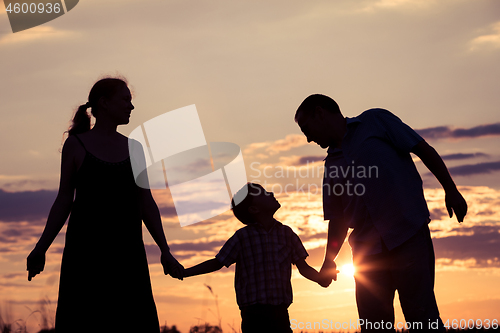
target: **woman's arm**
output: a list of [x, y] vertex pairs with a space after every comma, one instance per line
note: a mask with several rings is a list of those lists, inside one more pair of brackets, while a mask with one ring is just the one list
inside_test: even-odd
[[132, 139], [128, 139], [129, 149], [134, 176], [139, 189], [141, 212], [141, 217], [145, 225], [155, 242], [159, 247], [161, 251], [161, 263], [163, 267], [165, 275], [171, 274], [174, 277], [182, 280], [184, 268], [172, 255], [168, 246], [162, 224], [160, 212], [149, 187], [149, 181], [146, 169], [147, 165], [143, 146], [137, 141]]
[[161, 220], [161, 216], [157, 205], [149, 189], [140, 189], [141, 193], [141, 200], [142, 218], [146, 227], [161, 251], [161, 262], [163, 266], [165, 275], [170, 274], [171, 276], [182, 280], [183, 276], [184, 267], [174, 258], [170, 252], [164, 232]]
[[141, 200], [142, 218], [149, 232], [158, 246], [162, 252], [169, 252], [169, 248], [167, 242], [163, 229], [161, 220], [161, 216], [157, 205], [149, 189], [140, 189], [141, 193]]
[[69, 215], [73, 204], [75, 185], [75, 178], [77, 170], [75, 160], [75, 156], [82, 153], [82, 148], [76, 140], [76, 139], [70, 136], [66, 141], [63, 147], [61, 166], [61, 173], [59, 189], [57, 196], [51, 208], [45, 227], [41, 236], [34, 249], [30, 254], [27, 259], [28, 280], [30, 281], [36, 275], [43, 271], [45, 263], [45, 254], [63, 226]]
[[184, 273], [184, 277], [187, 277], [199, 275], [210, 273], [218, 270], [222, 268], [223, 266], [224, 265], [215, 258], [212, 259], [208, 260], [192, 267], [190, 268], [185, 269]]

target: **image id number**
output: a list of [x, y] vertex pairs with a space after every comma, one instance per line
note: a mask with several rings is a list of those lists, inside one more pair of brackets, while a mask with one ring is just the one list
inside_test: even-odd
[[59, 2], [54, 4], [50, 3], [38, 3], [32, 2], [30, 3], [11, 3], [7, 6], [6, 10], [9, 14], [12, 13], [34, 14], [37, 13], [41, 14], [44, 13], [50, 14], [51, 13], [61, 13], [61, 6]]
[[467, 320], [463, 319], [460, 320], [456, 319], [450, 320], [448, 319], [443, 325], [448, 329], [472, 329], [474, 328], [479, 329], [483, 328], [484, 329], [492, 329], [496, 330], [499, 326], [498, 320], [496, 319], [491, 320], [489, 319], [482, 320], [480, 319], [475, 320], [471, 319]]

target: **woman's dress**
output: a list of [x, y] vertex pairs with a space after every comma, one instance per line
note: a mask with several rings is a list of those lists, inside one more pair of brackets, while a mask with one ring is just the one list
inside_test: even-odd
[[[85, 149], [86, 155], [76, 177], [76, 194], [67, 228], [65, 244], [61, 267], [58, 304], [56, 314], [56, 333], [75, 332], [159, 332], [159, 324], [151, 287], [148, 265], [142, 237], [142, 223], [139, 199], [139, 189], [135, 183], [129, 158], [121, 162], [111, 163], [99, 159]], [[84, 148], [82, 141], [76, 136]]]

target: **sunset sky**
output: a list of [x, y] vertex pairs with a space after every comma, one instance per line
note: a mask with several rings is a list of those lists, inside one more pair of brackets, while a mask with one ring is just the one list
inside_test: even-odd
[[[500, 95], [500, 2], [496, 0], [385, 0], [287, 1], [81, 0], [73, 10], [54, 20], [37, 27], [13, 34], [4, 7], [0, 5], [0, 229], [0, 315], [10, 311], [12, 321], [27, 318], [43, 298], [49, 300], [52, 317], [56, 306], [61, 256], [64, 245], [64, 228], [48, 252], [45, 271], [28, 283], [25, 259], [40, 236], [50, 208], [57, 193], [63, 135], [77, 106], [85, 103], [92, 84], [103, 75], [125, 75], [133, 91], [135, 108], [129, 124], [118, 128], [125, 135], [144, 122], [168, 111], [195, 104], [208, 142], [222, 141], [235, 143], [242, 148], [248, 180], [258, 181], [275, 194], [282, 206], [275, 217], [298, 233], [309, 253], [307, 262], [319, 269], [322, 263], [327, 227], [321, 207], [321, 165], [326, 152], [314, 144], [308, 144], [293, 119], [296, 108], [309, 94], [320, 93], [334, 97], [345, 116], [351, 117], [373, 107], [387, 108], [416, 130], [441, 154], [470, 209], [462, 225], [447, 216], [441, 186], [415, 157], [424, 185], [432, 220], [430, 225], [436, 253], [436, 296], [443, 320], [462, 319], [500, 319]], [[190, 326], [207, 321], [212, 324], [219, 323], [215, 294], [224, 331], [239, 330], [240, 318], [233, 287], [234, 267], [208, 275], [178, 281], [162, 274], [157, 246], [144, 228], [153, 290], [161, 324], [176, 325], [184, 333]], [[289, 308], [290, 318], [302, 323], [326, 320], [339, 323], [357, 320], [353, 278], [348, 272], [351, 248], [345, 243], [337, 263], [342, 272], [327, 290], [293, 272], [294, 303]], [[173, 253], [186, 268], [214, 256], [225, 242], [241, 225], [230, 212], [181, 229], [169, 192], [157, 190], [153, 193], [162, 215], [164, 229]], [[34, 313], [26, 323], [35, 333], [39, 316]], [[404, 320], [398, 304], [396, 322]]]

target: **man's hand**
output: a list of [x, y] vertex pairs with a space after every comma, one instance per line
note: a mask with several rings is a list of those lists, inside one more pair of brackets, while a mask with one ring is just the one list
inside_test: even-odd
[[183, 280], [184, 274], [184, 267], [174, 258], [170, 252], [163, 252], [161, 255], [161, 263], [163, 267], [165, 276], [170, 274], [173, 278], [176, 278], [180, 280]]
[[334, 261], [326, 260], [325, 260], [320, 271], [320, 275], [322, 276], [322, 280], [318, 282], [321, 286], [326, 287], [331, 284], [332, 280], [336, 281], [337, 279], [337, 273], [339, 272]]
[[445, 191], [445, 201], [447, 210], [450, 218], [453, 216], [454, 211], [458, 221], [458, 222], [462, 222], [467, 212], [467, 205], [465, 200], [458, 190], [450, 175], [448, 170], [442, 159], [434, 148], [429, 145], [425, 140], [423, 140], [413, 147], [412, 152], [418, 156], [440, 183]]
[[452, 217], [454, 212], [457, 219], [459, 223], [463, 221], [468, 209], [467, 203], [459, 191], [455, 188], [456, 189], [450, 190], [445, 192], [445, 201], [447, 210], [450, 218]]

